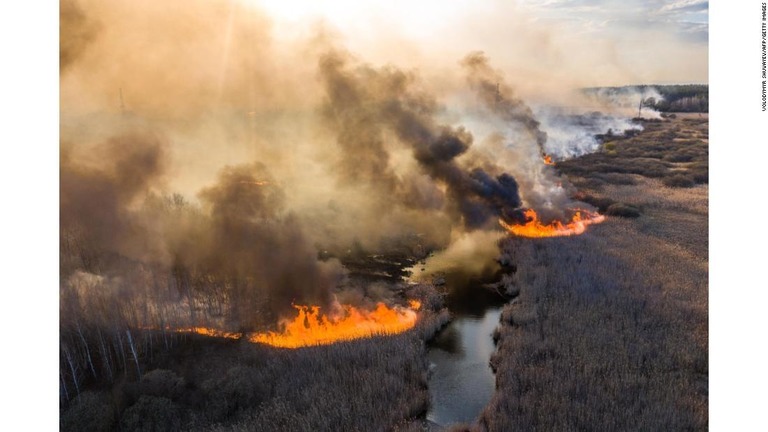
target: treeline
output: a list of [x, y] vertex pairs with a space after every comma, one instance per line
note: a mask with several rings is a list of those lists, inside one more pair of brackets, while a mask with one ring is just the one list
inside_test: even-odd
[[[176, 330], [199, 326], [216, 328], [230, 332], [245, 332], [272, 328], [277, 321], [276, 311], [269, 305], [273, 294], [262, 287], [263, 283], [251, 274], [223, 270], [213, 262], [188, 263], [172, 257], [169, 262], [134, 259], [101, 246], [93, 239], [92, 232], [75, 225], [62, 226], [60, 234], [60, 390], [61, 402], [64, 407], [86, 387], [110, 385], [120, 377], [136, 380], [142, 376], [145, 364], [151, 363], [157, 355], [175, 347], [186, 337]], [[139, 219], [153, 220], [157, 225], [170, 224], [204, 227], [211, 223], [199, 207], [191, 204], [179, 194], [164, 196], [150, 195], [134, 216]]]
[[[661, 112], [708, 112], [708, 85], [691, 85], [662, 85], [648, 86], [661, 94], [662, 98], [661, 100], [651, 97], [644, 100], [644, 105]], [[640, 86], [641, 88], [646, 86]]]
[[698, 84], [687, 84], [685, 85], [646, 85], [594, 88], [584, 89], [589, 93], [605, 93], [619, 95], [637, 94], [639, 96], [638, 103], [642, 100], [642, 106], [663, 112], [699, 112], [704, 113], [708, 112], [708, 85]]

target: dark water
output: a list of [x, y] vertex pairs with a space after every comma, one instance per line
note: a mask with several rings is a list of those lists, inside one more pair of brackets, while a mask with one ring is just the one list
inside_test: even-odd
[[447, 277], [447, 287], [450, 293], [445, 300], [453, 316], [452, 322], [431, 341], [428, 348], [428, 358], [431, 364], [432, 374], [429, 381], [431, 404], [426, 419], [443, 426], [458, 422], [472, 423], [490, 400], [495, 388], [495, 377], [489, 365], [490, 356], [496, 350], [491, 336], [498, 323], [504, 299], [480, 286], [480, 281], [459, 280]]

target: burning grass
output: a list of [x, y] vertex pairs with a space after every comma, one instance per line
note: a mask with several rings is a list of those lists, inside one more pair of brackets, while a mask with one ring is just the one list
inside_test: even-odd
[[284, 348], [295, 348], [307, 346], [329, 344], [341, 341], [363, 338], [379, 335], [392, 335], [404, 332], [414, 327], [417, 319], [416, 310], [420, 309], [420, 302], [413, 300], [410, 309], [398, 307], [391, 308], [382, 303], [378, 303], [375, 309], [371, 311], [356, 308], [348, 305], [342, 306], [343, 311], [338, 314], [329, 316], [321, 315], [318, 306], [295, 306], [299, 313], [293, 320], [287, 320], [282, 323], [283, 330], [279, 332], [270, 332], [250, 335], [248, 339], [252, 342], [261, 343]]
[[[302, 349], [280, 349], [260, 343], [250, 343], [239, 334], [235, 341], [231, 334], [196, 328], [194, 333], [176, 333], [175, 347], [162, 351], [163, 339], [158, 331], [134, 332], [142, 371], [141, 378], [131, 374], [108, 386], [109, 391], [86, 390], [73, 400], [61, 415], [61, 430], [159, 430], [219, 431], [350, 430], [382, 431], [418, 429], [429, 402], [427, 387], [428, 367], [424, 342], [446, 323], [448, 316], [440, 296], [432, 285], [418, 285], [407, 288], [407, 296], [415, 300], [404, 310], [414, 313], [419, 308], [419, 318], [409, 330], [386, 337], [367, 337], [324, 345], [308, 346]], [[150, 345], [143, 342], [153, 341], [156, 356], [150, 357]]]
[[296, 348], [328, 344], [377, 336], [389, 336], [405, 332], [413, 328], [417, 320], [417, 312], [421, 306], [421, 301], [411, 300], [408, 308], [397, 306], [390, 307], [380, 301], [372, 311], [348, 305], [339, 305], [331, 315], [322, 314], [318, 306], [293, 305], [298, 314], [292, 319], [285, 319], [280, 323], [281, 330], [247, 334], [224, 331], [208, 327], [196, 327], [177, 329], [176, 332], [191, 333], [212, 337], [232, 339], [244, 339], [254, 343], [259, 343], [282, 348]]
[[578, 235], [584, 233], [588, 225], [600, 223], [605, 220], [604, 216], [599, 214], [580, 209], [573, 210], [573, 215], [569, 221], [565, 223], [556, 220], [548, 223], [545, 223], [540, 220], [534, 209], [528, 209], [525, 211], [526, 223], [522, 224], [509, 224], [500, 219], [499, 223], [512, 234], [521, 237], [541, 238], [546, 237], [557, 237]]

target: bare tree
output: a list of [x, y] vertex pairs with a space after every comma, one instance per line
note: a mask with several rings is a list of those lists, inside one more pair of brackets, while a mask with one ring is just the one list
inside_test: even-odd
[[137, 371], [138, 377], [141, 377], [141, 373], [138, 356], [135, 346], [130, 330], [126, 330], [126, 334], [128, 339], [129, 346], [133, 355]]

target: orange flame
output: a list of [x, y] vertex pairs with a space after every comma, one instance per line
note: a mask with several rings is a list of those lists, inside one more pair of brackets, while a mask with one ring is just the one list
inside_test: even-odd
[[188, 328], [175, 329], [175, 331], [183, 333], [194, 333], [206, 336], [215, 337], [227, 338], [232, 339], [238, 339], [241, 337], [241, 333], [226, 332], [211, 328], [205, 327], [192, 327]]
[[546, 165], [555, 165], [555, 163], [550, 155], [544, 154], [543, 156], [543, 160]]
[[583, 233], [586, 229], [587, 225], [600, 223], [604, 221], [605, 217], [599, 214], [581, 210], [576, 211], [570, 222], [564, 224], [558, 220], [545, 225], [539, 220], [536, 212], [532, 208], [525, 211], [527, 222], [521, 225], [510, 225], [500, 219], [499, 223], [510, 232], [518, 236], [527, 237], [552, 237], [578, 235]]
[[298, 316], [290, 321], [283, 322], [283, 330], [279, 332], [260, 333], [249, 336], [251, 342], [268, 344], [274, 346], [288, 348], [296, 348], [305, 346], [331, 344], [335, 342], [369, 337], [379, 335], [389, 335], [401, 333], [415, 326], [417, 315], [415, 311], [421, 307], [421, 303], [415, 299], [410, 302], [411, 309], [398, 307], [390, 308], [383, 303], [378, 303], [376, 308], [372, 311], [367, 311], [346, 305], [342, 306], [343, 312], [340, 316], [332, 317], [320, 315], [318, 306], [294, 306], [298, 311]]
[[[319, 314], [319, 307], [294, 305], [298, 312], [298, 316], [292, 320], [282, 322], [283, 332], [251, 333], [245, 336], [248, 341], [255, 343], [263, 343], [278, 347], [289, 348], [296, 348], [307, 346], [331, 344], [336, 342], [382, 335], [390, 335], [404, 332], [415, 326], [417, 316], [416, 311], [421, 309], [421, 302], [417, 300], [408, 300], [409, 308], [395, 306], [391, 308], [380, 302], [372, 312], [342, 304], [343, 313], [330, 317]], [[206, 336], [233, 339], [240, 339], [244, 333], [227, 332], [213, 328], [199, 327], [178, 328], [172, 331], [183, 333], [194, 333]]]

